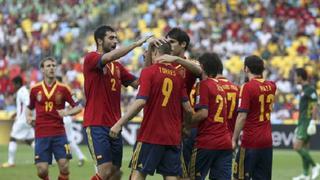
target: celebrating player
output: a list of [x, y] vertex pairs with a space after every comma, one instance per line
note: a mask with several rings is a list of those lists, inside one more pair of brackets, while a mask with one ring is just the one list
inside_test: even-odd
[[[188, 96], [192, 102], [192, 89], [194, 85], [197, 78], [201, 76], [202, 70], [200, 66], [196, 63], [191, 60], [186, 59], [185, 54], [189, 46], [190, 42], [190, 38], [186, 32], [179, 28], [173, 28], [168, 32], [166, 36], [166, 40], [171, 44], [172, 50], [171, 55], [166, 55], [159, 57], [159, 62], [168, 62], [172, 63], [182, 76], [184, 79], [185, 84]], [[187, 136], [183, 138], [182, 149], [183, 153], [181, 158], [182, 170], [183, 168], [182, 178], [188, 178], [189, 176], [188, 170], [188, 166], [190, 162], [193, 144], [194, 144], [194, 139], [196, 135], [196, 128], [192, 128], [191, 133]]]
[[241, 141], [241, 146], [237, 153], [234, 168], [234, 179], [258, 179], [271, 180], [272, 170], [272, 141], [270, 117], [274, 100], [276, 90], [276, 86], [274, 82], [263, 79], [262, 75], [264, 70], [264, 62], [260, 57], [253, 55], [245, 58], [244, 67], [244, 72], [248, 75], [249, 81], [241, 87], [237, 119], [232, 140], [233, 149], [236, 147], [236, 143], [242, 129], [243, 134]]
[[227, 109], [226, 94], [223, 88], [219, 85], [219, 81], [215, 78], [218, 72], [219, 63], [221, 62], [217, 54], [213, 53], [204, 53], [199, 59], [201, 66], [208, 78], [200, 82], [200, 100], [195, 107], [197, 111], [192, 118], [192, 123], [198, 123], [198, 130], [190, 164], [190, 175], [191, 179], [199, 179], [204, 180], [210, 169], [210, 179], [229, 180], [231, 179], [232, 150], [231, 137], [227, 124]]
[[10, 167], [14, 167], [15, 165], [15, 156], [17, 149], [17, 142], [15, 141], [22, 141], [26, 142], [30, 146], [34, 147], [34, 131], [33, 127], [28, 124], [26, 118], [26, 109], [29, 104], [29, 93], [27, 87], [23, 84], [23, 80], [20, 76], [16, 76], [13, 80], [13, 82], [14, 86], [17, 91], [16, 96], [16, 108], [17, 110], [15, 114], [15, 122], [14, 122], [10, 136], [10, 140], [8, 150], [8, 162], [3, 164], [2, 165], [1, 167], [5, 168]]
[[[182, 114], [182, 106], [188, 112], [189, 116], [192, 111], [184, 86], [184, 82], [181, 76], [175, 67], [169, 63], [157, 63], [142, 70], [140, 80], [140, 86], [136, 101], [129, 107], [128, 111], [112, 128], [110, 134], [114, 137], [118, 135], [123, 125], [125, 124], [132, 118], [144, 107], [144, 114], [142, 122], [131, 163], [131, 166], [133, 170], [132, 179], [137, 180], [145, 179], [147, 175], [153, 175], [155, 171], [163, 175], [165, 179], [176, 179], [181, 175], [180, 152], [179, 146], [181, 142]], [[152, 60], [164, 54], [170, 54], [171, 48], [170, 43], [165, 43], [160, 46], [152, 50]]]
[[122, 159], [122, 139], [109, 139], [109, 130], [117, 121], [120, 117], [120, 101], [121, 85], [127, 86], [129, 85], [136, 88], [138, 87], [138, 82], [135, 77], [126, 70], [120, 63], [115, 61], [137, 47], [141, 46], [150, 36], [143, 38], [136, 42], [128, 46], [116, 49], [117, 42], [118, 42], [115, 30], [109, 26], [104, 25], [97, 28], [94, 33], [94, 37], [97, 47], [97, 51], [88, 53], [85, 57], [83, 68], [84, 68], [84, 88], [86, 101], [84, 115], [84, 122], [83, 124], [86, 131], [88, 142], [88, 146], [93, 159], [97, 166], [97, 174], [90, 179], [94, 180], [121, 179], [121, 174], [120, 170]]
[[[48, 165], [52, 163], [52, 157], [54, 156], [58, 164], [60, 172], [58, 180], [69, 180], [69, 159], [71, 158], [70, 149], [65, 132], [63, 121], [63, 116], [73, 115], [81, 111], [81, 106], [76, 106], [76, 104], [73, 100], [69, 88], [63, 84], [56, 81], [56, 60], [50, 57], [48, 57], [41, 61], [40, 66], [44, 79], [42, 82], [37, 84], [31, 88], [30, 97], [30, 103], [27, 110], [27, 119], [30, 124], [32, 121], [31, 109], [36, 109], [35, 128], [35, 161], [39, 177], [44, 180], [49, 180], [48, 171]], [[72, 107], [71, 109], [65, 110], [65, 102], [68, 102]]]
[[293, 178], [293, 180], [305, 180], [310, 179], [309, 172], [309, 167], [312, 166], [312, 171], [311, 178], [312, 180], [316, 179], [319, 175], [320, 165], [315, 163], [309, 152], [310, 137], [315, 134], [315, 120], [317, 120], [317, 102], [318, 98], [316, 90], [308, 81], [308, 76], [306, 70], [302, 68], [297, 68], [296, 73], [295, 80], [297, 84], [302, 86], [302, 91], [300, 94], [301, 96], [299, 106], [299, 118], [298, 125], [295, 132], [295, 137], [293, 147], [299, 154], [301, 156], [303, 163], [303, 174]]

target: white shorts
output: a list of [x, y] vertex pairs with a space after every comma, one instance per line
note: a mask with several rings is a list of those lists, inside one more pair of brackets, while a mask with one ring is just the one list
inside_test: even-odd
[[14, 122], [10, 136], [18, 140], [27, 140], [34, 139], [34, 131], [33, 127], [28, 124], [29, 123], [23, 122], [15, 121], [17, 122]]

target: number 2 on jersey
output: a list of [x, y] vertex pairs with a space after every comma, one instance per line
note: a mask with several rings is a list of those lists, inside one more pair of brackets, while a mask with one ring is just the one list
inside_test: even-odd
[[162, 107], [166, 107], [167, 104], [171, 95], [173, 87], [173, 83], [171, 79], [169, 78], [165, 78], [163, 82], [162, 89], [162, 93], [164, 96], [163, 102], [162, 103]]
[[222, 96], [219, 94], [216, 96], [216, 103], [218, 104], [218, 108], [216, 113], [214, 117], [214, 121], [217, 122], [223, 123], [224, 119], [224, 117], [221, 117], [221, 113], [223, 109], [224, 100]]
[[[267, 95], [267, 98], [265, 102], [265, 95], [263, 94], [259, 96], [260, 108], [260, 112], [259, 121], [264, 121], [264, 114], [266, 117], [267, 120], [270, 120], [270, 114], [272, 110], [272, 106], [274, 101], [274, 95], [272, 94]], [[269, 105], [269, 113], [266, 113], [265, 115], [265, 105], [267, 102]]]

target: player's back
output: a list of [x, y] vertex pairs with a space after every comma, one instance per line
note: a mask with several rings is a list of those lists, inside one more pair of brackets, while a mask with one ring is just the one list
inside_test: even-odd
[[276, 86], [274, 82], [261, 79], [254, 78], [248, 82], [243, 85], [240, 91], [239, 109], [240, 113], [243, 109], [247, 112], [247, 116], [243, 131], [242, 146], [248, 148], [264, 148], [272, 146], [272, 141], [271, 128], [270, 117], [274, 100], [276, 90]]
[[198, 128], [198, 132], [196, 140], [196, 148], [213, 149], [231, 149], [231, 137], [230, 133], [228, 129], [226, 120], [227, 114], [225, 102], [226, 100], [226, 95], [222, 87], [218, 84], [218, 80], [211, 78], [206, 79], [200, 82], [200, 102], [196, 105], [196, 109], [201, 108], [208, 108], [208, 117], [204, 120], [199, 123]]
[[218, 83], [224, 90], [226, 94], [227, 104], [227, 119], [228, 127], [231, 132], [231, 136], [233, 134], [236, 120], [237, 116], [237, 113], [236, 108], [238, 104], [239, 94], [239, 87], [227, 79], [223, 77], [219, 77], [221, 78], [216, 78], [218, 79]]
[[144, 110], [144, 115], [139, 134], [138, 141], [156, 144], [173, 145], [178, 145], [180, 142], [180, 137], [182, 118], [182, 109], [181, 104], [182, 100], [188, 100], [184, 86], [183, 78], [171, 64], [166, 64], [158, 63], [144, 69], [141, 74], [140, 81], [140, 88], [138, 96], [146, 96], [147, 101]]

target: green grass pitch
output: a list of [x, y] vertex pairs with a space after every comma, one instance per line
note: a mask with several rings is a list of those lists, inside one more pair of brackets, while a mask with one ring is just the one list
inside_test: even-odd
[[[36, 175], [36, 169], [33, 163], [33, 151], [29, 146], [19, 144], [16, 159], [16, 167], [12, 168], [0, 168], [0, 180], [34, 180], [38, 179]], [[290, 180], [294, 176], [300, 174], [302, 171], [300, 157], [294, 151], [288, 150], [275, 150], [273, 160], [273, 180]], [[86, 146], [81, 146], [82, 150], [87, 155], [88, 160], [83, 167], [77, 167], [77, 160], [75, 156], [71, 162], [70, 173], [71, 171], [70, 178], [72, 180], [89, 180], [90, 176], [94, 174], [94, 169], [92, 161]], [[124, 173], [122, 179], [127, 180], [130, 170], [128, 166], [132, 153], [132, 147], [124, 147], [123, 163], [123, 167], [122, 169]], [[0, 146], [0, 163], [6, 162], [7, 158], [7, 146]], [[53, 180], [57, 179], [58, 171], [57, 165], [53, 165], [55, 166], [50, 166], [49, 173], [51, 179]], [[312, 155], [316, 161], [320, 162], [320, 151], [312, 151]], [[146, 179], [157, 180], [162, 179], [160, 175], [155, 175]]]

